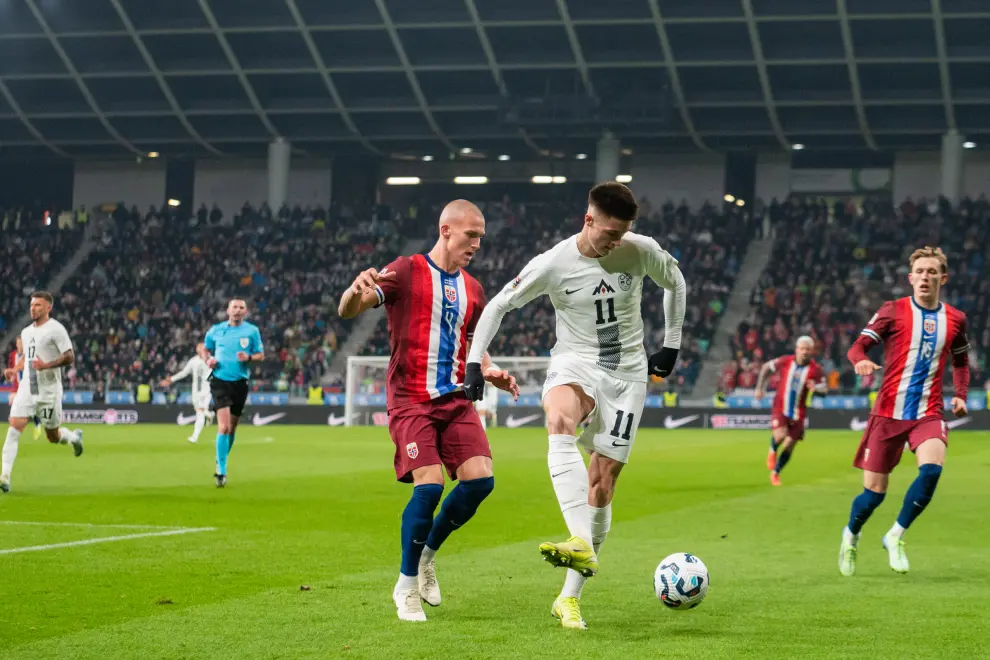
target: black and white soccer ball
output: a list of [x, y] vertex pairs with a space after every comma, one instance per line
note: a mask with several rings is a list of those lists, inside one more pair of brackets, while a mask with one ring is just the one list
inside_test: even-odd
[[697, 607], [706, 597], [709, 586], [709, 575], [707, 567], [699, 558], [689, 553], [674, 553], [663, 559], [655, 570], [654, 583], [655, 594], [662, 604], [671, 609], [683, 611]]

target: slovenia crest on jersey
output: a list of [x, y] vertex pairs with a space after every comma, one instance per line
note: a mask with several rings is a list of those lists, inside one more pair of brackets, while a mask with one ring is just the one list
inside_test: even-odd
[[929, 318], [925, 318], [923, 324], [923, 329], [926, 334], [933, 334], [936, 330], [936, 320]]
[[419, 453], [418, 446], [416, 442], [411, 442], [406, 445], [406, 452], [409, 458], [413, 459], [417, 458]]
[[622, 291], [627, 291], [631, 288], [633, 280], [631, 275], [627, 273], [621, 273], [618, 278], [618, 285]]
[[457, 301], [457, 290], [455, 286], [451, 284], [444, 284], [444, 294], [447, 301], [452, 304]]
[[239, 343], [240, 347], [244, 349], [248, 347], [249, 343], [249, 339], [246, 337], [242, 337], [244, 338], [240, 338]]

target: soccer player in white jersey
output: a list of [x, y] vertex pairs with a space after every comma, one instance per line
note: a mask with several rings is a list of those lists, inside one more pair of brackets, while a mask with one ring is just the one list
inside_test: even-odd
[[[475, 402], [474, 406], [479, 415], [482, 426], [486, 431], [489, 424], [494, 424], [496, 419], [499, 395], [499, 388], [486, 383], [484, 394], [481, 400]], [[491, 368], [496, 369], [500, 369], [494, 362]]]
[[51, 443], [71, 445], [77, 458], [83, 451], [82, 430], [71, 431], [60, 426], [62, 413], [62, 367], [73, 364], [74, 354], [71, 340], [64, 326], [58, 321], [50, 317], [53, 301], [51, 294], [43, 290], [30, 294], [30, 312], [33, 323], [21, 332], [24, 354], [20, 363], [5, 371], [5, 376], [9, 381], [22, 369], [23, 375], [10, 408], [9, 426], [2, 450], [2, 465], [0, 469], [0, 491], [9, 492], [11, 473], [17, 453], [20, 435], [30, 419], [36, 416], [40, 419]]
[[[477, 325], [466, 368], [464, 389], [474, 401], [482, 396], [480, 362], [507, 311], [521, 307], [540, 295], [549, 295], [556, 312], [557, 343], [553, 348], [542, 395], [549, 436], [548, 465], [553, 486], [571, 537], [563, 543], [543, 543], [539, 549], [549, 563], [569, 568], [563, 590], [553, 604], [552, 612], [566, 628], [585, 629], [578, 602], [585, 579], [598, 573], [597, 554], [611, 525], [611, 504], [618, 475], [627, 462], [644, 407], [648, 376], [668, 377], [673, 370], [680, 346], [687, 288], [676, 261], [651, 238], [629, 232], [639, 210], [634, 195], [625, 185], [609, 182], [592, 188], [582, 230], [529, 262], [520, 274], [489, 302]], [[642, 286], [646, 276], [664, 289], [665, 336], [662, 349], [647, 358], [641, 309]], [[590, 454], [590, 465], [586, 468], [578, 443]], [[578, 425], [588, 422], [580, 438], [576, 437]]]
[[208, 380], [211, 371], [206, 362], [209, 356], [204, 343], [198, 343], [196, 349], [196, 353], [178, 373], [164, 379], [160, 383], [162, 387], [167, 387], [175, 382], [191, 376], [192, 383], [191, 396], [196, 415], [194, 430], [192, 434], [187, 440], [191, 443], [196, 443], [209, 417], [209, 408], [211, 397]]

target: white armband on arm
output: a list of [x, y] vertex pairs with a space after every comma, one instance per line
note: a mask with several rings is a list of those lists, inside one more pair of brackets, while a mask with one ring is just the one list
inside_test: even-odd
[[680, 270], [676, 266], [671, 269], [672, 280], [674, 285], [672, 289], [665, 288], [663, 303], [665, 320], [665, 334], [663, 346], [671, 348], [679, 349], [681, 345], [682, 328], [686, 312], [686, 283]]

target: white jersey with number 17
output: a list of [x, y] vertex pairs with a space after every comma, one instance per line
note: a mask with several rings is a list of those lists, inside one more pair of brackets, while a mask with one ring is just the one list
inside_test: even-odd
[[647, 365], [641, 307], [643, 280], [647, 276], [664, 289], [673, 290], [679, 277], [678, 262], [652, 238], [630, 232], [623, 236], [621, 244], [605, 257], [591, 259], [580, 254], [577, 244], [577, 235], [569, 237], [528, 263], [518, 277], [504, 287], [497, 302], [518, 309], [540, 295], [549, 295], [556, 312], [556, 343], [551, 352], [552, 357], [570, 357], [589, 363], [619, 379], [643, 382], [647, 381]]
[[72, 343], [66, 328], [58, 321], [51, 318], [40, 326], [32, 324], [23, 329], [21, 334], [24, 350], [24, 372], [18, 390], [27, 389], [30, 394], [40, 400], [61, 399], [62, 393], [62, 371], [61, 367], [36, 371], [31, 363], [38, 357], [45, 362], [52, 362], [66, 352], [72, 349]]

